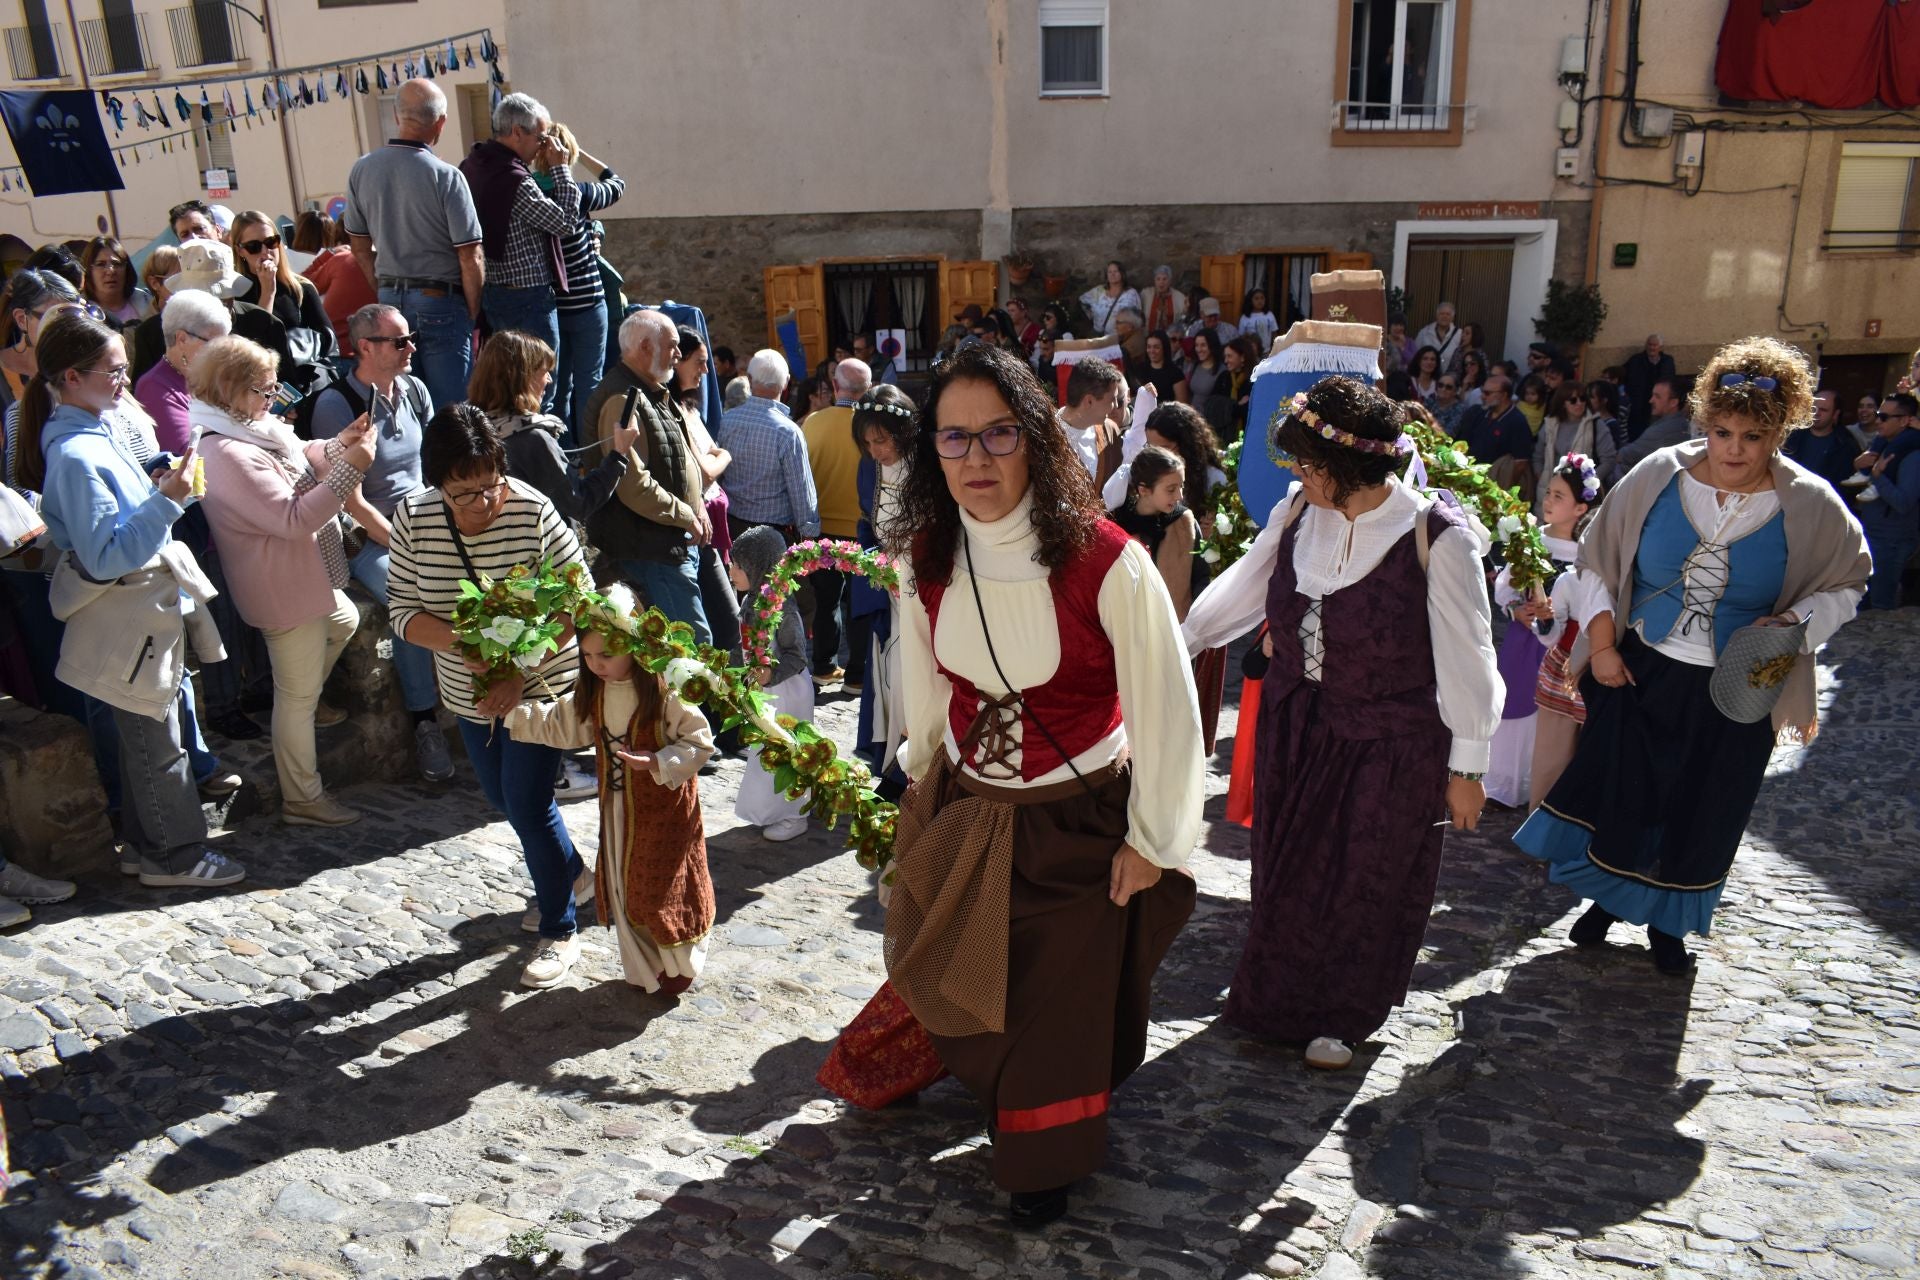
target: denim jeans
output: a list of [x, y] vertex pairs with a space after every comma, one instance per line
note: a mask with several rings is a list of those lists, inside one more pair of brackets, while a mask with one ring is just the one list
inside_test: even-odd
[[138, 854], [144, 870], [188, 871], [199, 859], [207, 834], [204, 816], [182, 736], [184, 700], [176, 699], [162, 721], [142, 714], [113, 708], [111, 714], [118, 732], [120, 765], [124, 792], [121, 826], [129, 848]]
[[586, 867], [574, 848], [555, 801], [554, 784], [562, 753], [557, 749], [513, 740], [501, 723], [478, 723], [462, 718], [458, 721], [465, 748], [487, 800], [505, 814], [520, 842], [540, 913], [540, 935], [560, 939], [577, 932], [572, 885]]
[[1916, 550], [1916, 540], [1909, 536], [1890, 537], [1869, 532], [1868, 541], [1874, 568], [1868, 585], [1867, 605], [1875, 609], [1897, 609], [1900, 604], [1902, 582], [1906, 566]]
[[[433, 656], [430, 652], [395, 635], [392, 659], [408, 712], [423, 712], [433, 710], [439, 704]], [[384, 607], [388, 602], [390, 554], [388, 549], [369, 539], [350, 564], [351, 576], [376, 597]]]
[[[544, 342], [550, 350], [558, 351], [560, 339], [554, 289], [550, 284], [526, 288], [514, 288], [489, 282], [483, 286], [483, 307], [486, 318], [493, 331], [517, 329]], [[542, 400], [542, 411], [549, 411], [554, 399], [554, 386], [550, 384]]]
[[692, 626], [699, 644], [713, 644], [713, 635], [702, 603], [698, 555], [689, 554], [686, 558], [673, 561], [620, 560], [616, 562], [616, 575], [632, 584], [640, 594], [643, 606], [657, 607], [670, 621], [683, 621]]
[[606, 313], [603, 305], [579, 311], [558, 311], [557, 316], [559, 342], [552, 386], [552, 413], [569, 424], [573, 445], [585, 443], [587, 428], [583, 420], [587, 405], [602, 378], [606, 340]]
[[[113, 707], [83, 694], [86, 714], [85, 720], [109, 815], [119, 814], [124, 806], [121, 767], [121, 745], [116, 715]], [[193, 682], [189, 679], [182, 682], [176, 710], [180, 718], [191, 777], [197, 786], [210, 780], [221, 768], [221, 761], [206, 741], [198, 723]]]
[[473, 355], [473, 323], [462, 294], [382, 287], [378, 292], [379, 302], [400, 309], [417, 342], [412, 365], [413, 372], [425, 383], [435, 408], [466, 400]]

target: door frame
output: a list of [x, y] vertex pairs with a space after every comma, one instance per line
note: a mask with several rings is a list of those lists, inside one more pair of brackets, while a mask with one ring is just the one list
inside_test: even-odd
[[[1404, 289], [1410, 240], [1428, 240], [1510, 238], [1513, 246], [1513, 265], [1510, 278], [1505, 348], [1497, 358], [1514, 360], [1523, 364], [1528, 345], [1535, 340], [1533, 323], [1545, 301], [1548, 281], [1552, 278], [1559, 225], [1556, 219], [1402, 220], [1396, 222], [1391, 285]], [[1413, 317], [1408, 317], [1409, 326], [1416, 328]]]

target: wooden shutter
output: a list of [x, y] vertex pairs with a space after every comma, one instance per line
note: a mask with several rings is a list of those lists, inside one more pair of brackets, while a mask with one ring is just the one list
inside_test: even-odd
[[1244, 254], [1205, 256], [1201, 259], [1201, 284], [1220, 304], [1222, 317], [1230, 321], [1238, 320], [1243, 295], [1244, 273]]
[[955, 322], [961, 310], [970, 305], [978, 305], [983, 313], [998, 305], [998, 263], [990, 261], [950, 261], [943, 263], [941, 329]]
[[[829, 354], [826, 319], [824, 307], [824, 281], [821, 266], [815, 264], [799, 266], [770, 266], [763, 269], [768, 345], [775, 350], [782, 349], [776, 330], [776, 324], [790, 312], [795, 316], [801, 340], [810, 358], [821, 359]], [[804, 378], [811, 370], [797, 369], [792, 371], [794, 378]]]
[[1371, 270], [1374, 264], [1371, 253], [1360, 252], [1342, 253], [1334, 252], [1327, 255], [1326, 271], [1355, 270]]

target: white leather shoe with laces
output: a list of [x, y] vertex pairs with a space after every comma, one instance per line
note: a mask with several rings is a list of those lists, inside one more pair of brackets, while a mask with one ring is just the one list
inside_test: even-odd
[[549, 988], [561, 982], [580, 954], [580, 935], [576, 933], [563, 939], [545, 937], [537, 944], [534, 955], [523, 971], [521, 979], [522, 985], [534, 988]]
[[1342, 1041], [1329, 1037], [1317, 1037], [1309, 1043], [1305, 1052], [1305, 1062], [1311, 1067], [1324, 1070], [1338, 1070], [1347, 1067], [1353, 1059], [1352, 1050]]

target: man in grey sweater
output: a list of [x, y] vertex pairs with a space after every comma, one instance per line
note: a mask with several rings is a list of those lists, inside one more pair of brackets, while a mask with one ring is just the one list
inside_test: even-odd
[[1686, 441], [1694, 434], [1687, 406], [1691, 391], [1691, 378], [1685, 374], [1660, 379], [1654, 383], [1649, 400], [1652, 418], [1643, 434], [1619, 450], [1612, 473], [1603, 478], [1609, 487], [1615, 484], [1638, 462], [1659, 449]]

